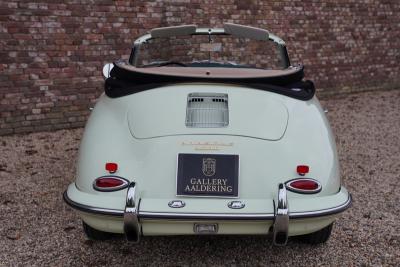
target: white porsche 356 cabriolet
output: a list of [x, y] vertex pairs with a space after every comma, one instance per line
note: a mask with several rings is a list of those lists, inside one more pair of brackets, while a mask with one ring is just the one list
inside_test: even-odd
[[351, 195], [341, 184], [334, 138], [326, 117], [316, 97], [313, 82], [304, 80], [303, 66], [290, 64], [284, 41], [263, 29], [227, 23], [221, 28], [200, 28], [190, 25], [154, 29], [134, 42], [129, 60], [107, 64], [103, 70], [106, 78], [105, 92], [99, 99], [87, 123], [79, 153], [76, 181], [70, 185], [64, 194], [64, 200], [82, 216], [84, 232], [92, 239], [105, 239], [112, 233], [123, 233], [128, 240], [137, 242], [142, 235], [235, 234], [271, 234], [275, 245], [285, 245], [289, 236], [299, 236], [301, 240], [313, 244], [325, 242], [329, 238], [335, 217], [351, 205]]

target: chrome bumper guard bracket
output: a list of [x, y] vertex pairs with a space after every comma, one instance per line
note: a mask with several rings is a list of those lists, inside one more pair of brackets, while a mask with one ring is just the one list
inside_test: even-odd
[[137, 243], [139, 242], [141, 234], [141, 227], [139, 221], [138, 215], [139, 211], [139, 204], [137, 191], [137, 187], [135, 182], [131, 182], [128, 187], [126, 199], [126, 205], [123, 218], [124, 224], [124, 232], [126, 237], [128, 241], [131, 241]]
[[288, 207], [287, 194], [286, 189], [283, 183], [280, 183], [278, 191], [278, 200], [275, 206], [275, 218], [273, 226], [273, 244], [278, 246], [282, 246], [286, 245], [288, 238], [289, 215]]

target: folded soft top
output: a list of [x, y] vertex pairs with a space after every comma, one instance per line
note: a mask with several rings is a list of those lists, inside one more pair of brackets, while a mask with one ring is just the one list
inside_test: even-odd
[[315, 89], [312, 81], [303, 81], [304, 74], [304, 70], [303, 66], [297, 66], [282, 70], [271, 70], [244, 68], [226, 67], [157, 67], [141, 68], [135, 67], [124, 61], [114, 62], [114, 66], [105, 84], [105, 92], [107, 96], [114, 98], [123, 96], [167, 85], [179, 83], [197, 82], [233, 84], [272, 92], [284, 95], [301, 100], [309, 100], [315, 95]]

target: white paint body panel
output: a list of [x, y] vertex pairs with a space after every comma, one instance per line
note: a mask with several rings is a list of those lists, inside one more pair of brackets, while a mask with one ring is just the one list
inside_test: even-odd
[[[251, 95], [247, 94], [247, 90], [237, 86], [211, 85], [201, 85], [179, 84], [181, 85], [169, 86], [156, 90], [151, 90], [140, 93], [131, 99], [131, 104], [128, 114], [128, 119], [130, 128], [134, 137], [140, 139], [176, 135], [216, 135], [231, 135], [252, 137], [269, 140], [279, 140], [283, 135], [286, 129], [288, 118], [288, 113], [286, 108], [278, 98], [272, 96], [268, 98], [265, 97], [265, 92], [256, 89]], [[185, 124], [187, 99], [189, 94], [181, 92], [189, 92], [224, 93], [228, 94], [229, 114], [229, 123], [228, 127], [218, 128], [188, 128]]]
[[[310, 165], [310, 172], [306, 177], [317, 179], [322, 184], [322, 191], [314, 195], [307, 195], [288, 192], [289, 212], [296, 212], [318, 210], [335, 206], [344, 202], [349, 193], [343, 187], [340, 191], [339, 169], [334, 138], [324, 113], [316, 97], [308, 101], [302, 101], [265, 91], [228, 85], [198, 84], [183, 84], [154, 89], [114, 99], [102, 95], [95, 107], [87, 124], [81, 145], [79, 155], [76, 182], [67, 189], [68, 196], [77, 203], [111, 209], [124, 210], [126, 189], [115, 192], [99, 192], [94, 190], [92, 186], [94, 179], [107, 174], [104, 168], [105, 162], [117, 162], [119, 167], [116, 175], [136, 182], [141, 200], [140, 210], [160, 212], [258, 213], [274, 213], [273, 201], [276, 197], [278, 184], [299, 177], [296, 171], [296, 165]], [[245, 208], [238, 210], [229, 209], [226, 204], [232, 199], [180, 197], [176, 197], [176, 175], [177, 157], [179, 153], [226, 154], [236, 154], [240, 156], [239, 189], [238, 199], [246, 203]], [[186, 98], [191, 93], [223, 93], [229, 95], [229, 126], [222, 128], [185, 128]], [[143, 221], [143, 235], [176, 234], [193, 234], [193, 222]], [[266, 222], [220, 222], [221, 233], [225, 234], [267, 233], [272, 221]], [[319, 218], [290, 221], [289, 235], [304, 234], [319, 230], [334, 221], [334, 216]], [[122, 232], [122, 219], [81, 213], [83, 220], [96, 229], [112, 232]], [[186, 202], [185, 208], [177, 210], [169, 208], [167, 204], [172, 199], [180, 199]], [[254, 228], [248, 228], [249, 224], [258, 225]]]

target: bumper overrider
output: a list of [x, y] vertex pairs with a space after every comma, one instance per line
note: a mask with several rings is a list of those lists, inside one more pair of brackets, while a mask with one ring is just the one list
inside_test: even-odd
[[[275, 245], [286, 245], [288, 238], [290, 225], [297, 222], [303, 222], [308, 219], [327, 218], [342, 212], [351, 206], [352, 199], [350, 193], [343, 187], [334, 196], [323, 197], [325, 201], [318, 201], [314, 198], [304, 200], [294, 199], [291, 204], [292, 210], [289, 209], [287, 191], [284, 184], [278, 184], [278, 191], [276, 199], [272, 200], [273, 207], [273, 212], [261, 213], [231, 212], [233, 213], [177, 212], [157, 212], [141, 210], [139, 206], [141, 201], [138, 191], [137, 183], [131, 182], [127, 189], [124, 209], [115, 209], [108, 207], [96, 207], [90, 203], [97, 203], [96, 198], [98, 199], [103, 196], [91, 196], [92, 200], [83, 204], [74, 200], [74, 196], [80, 194], [91, 195], [82, 192], [73, 184], [64, 192], [63, 196], [66, 203], [73, 208], [85, 214], [90, 214], [107, 218], [111, 217], [123, 221], [123, 231], [128, 241], [139, 242], [142, 231], [142, 225], [143, 221], [169, 221], [175, 222], [179, 221], [202, 222], [236, 221], [259, 222], [269, 222], [272, 227], [269, 227], [265, 234], [272, 230], [273, 241]], [[304, 210], [310, 203], [317, 204], [317, 208], [310, 210]], [[215, 223], [215, 229], [218, 229], [217, 223]], [[322, 205], [321, 202], [327, 203]]]

